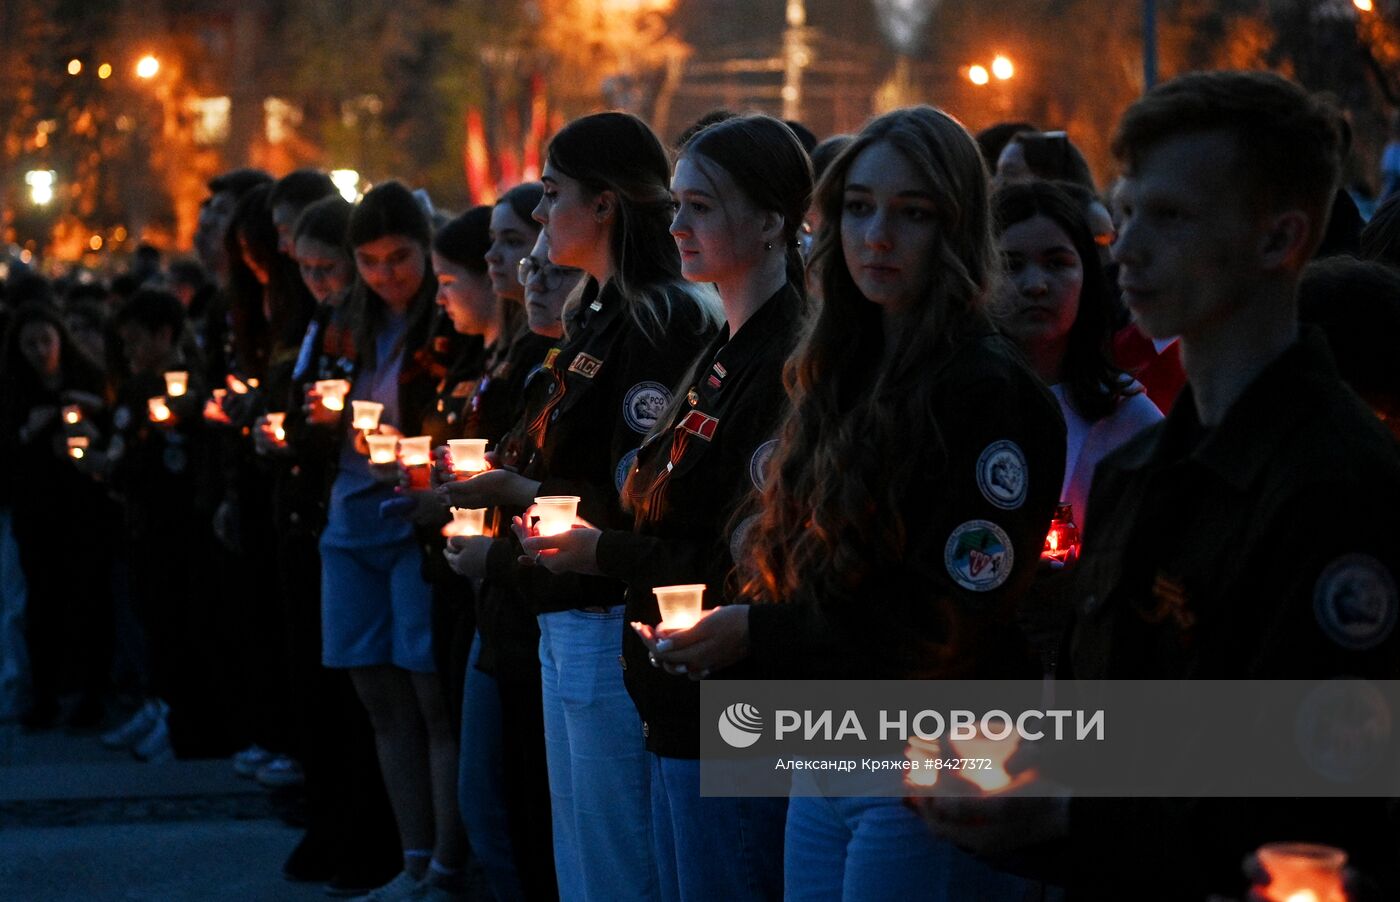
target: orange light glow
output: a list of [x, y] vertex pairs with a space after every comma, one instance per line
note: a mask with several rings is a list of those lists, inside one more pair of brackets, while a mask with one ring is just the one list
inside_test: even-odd
[[980, 65], [973, 65], [968, 70], [968, 77], [971, 82], [977, 85], [987, 85], [990, 79], [988, 71], [986, 68]]

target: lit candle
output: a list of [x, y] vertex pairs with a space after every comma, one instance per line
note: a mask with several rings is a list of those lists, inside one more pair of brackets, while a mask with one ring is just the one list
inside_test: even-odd
[[474, 509], [451, 507], [453, 521], [445, 525], [442, 532], [445, 537], [462, 536], [479, 536], [484, 535], [486, 508]]
[[701, 615], [703, 594], [706, 587], [702, 584], [658, 587], [654, 591], [662, 619], [659, 627], [663, 629], [687, 629], [697, 623]]
[[1051, 560], [1063, 563], [1072, 563], [1078, 556], [1080, 544], [1079, 530], [1073, 519], [1072, 505], [1062, 504], [1057, 506], [1041, 554], [1042, 559]]
[[247, 380], [247, 384], [250, 389], [255, 389], [259, 387], [260, 383], [257, 378], [250, 378]]
[[217, 403], [222, 404], [228, 393], [227, 389], [221, 388], [216, 388], [212, 390], [212, 399]]
[[990, 763], [991, 767], [962, 770], [960, 776], [979, 787], [985, 793], [996, 792], [1011, 784], [1012, 778], [1005, 765], [1019, 747], [1019, 738], [1015, 732], [1014, 723], [1005, 721], [1007, 735], [994, 738], [983, 734], [978, 729], [978, 735], [971, 739], [950, 740], [957, 757], [984, 759]]
[[85, 455], [90, 442], [88, 436], [69, 436], [67, 439], [67, 446], [69, 455], [74, 459], [82, 459]]
[[538, 518], [537, 534], [541, 536], [557, 535], [571, 529], [577, 513], [577, 507], [580, 500], [580, 496], [542, 496], [535, 498], [535, 514]]
[[939, 770], [932, 763], [943, 756], [936, 740], [926, 740], [916, 736], [910, 738], [905, 753], [906, 759], [918, 766], [917, 770], [911, 768], [905, 775], [904, 781], [906, 785], [914, 788], [925, 789], [933, 786], [937, 783]]
[[73, 425], [79, 423], [83, 418], [81, 405], [72, 404], [64, 406], [62, 410], [63, 419], [66, 424]]
[[410, 489], [429, 489], [431, 482], [430, 466], [431, 458], [431, 436], [417, 436], [400, 440], [400, 459], [408, 472]]
[[484, 457], [487, 439], [453, 439], [448, 441], [449, 451], [453, 470], [458, 480], [464, 480], [487, 469], [487, 463]]
[[345, 396], [351, 389], [350, 383], [346, 380], [321, 380], [314, 383], [314, 389], [320, 397], [322, 406], [327, 410], [339, 411], [344, 409]]
[[271, 432], [275, 440], [280, 443], [285, 442], [285, 433], [284, 426], [286, 413], [284, 412], [269, 412], [266, 416], [268, 430]]
[[1259, 889], [1270, 902], [1345, 902], [1346, 896], [1343, 881], [1343, 871], [1347, 858], [1343, 850], [1327, 846], [1302, 843], [1283, 842], [1266, 844], [1256, 851], [1257, 859], [1270, 877], [1268, 885]]
[[246, 394], [248, 391], [248, 386], [231, 373], [226, 376], [226, 382], [229, 390], [235, 394]]
[[164, 374], [164, 378], [166, 383], [168, 397], [179, 397], [186, 394], [188, 386], [188, 377], [189, 375], [187, 371], [169, 371]]
[[171, 413], [166, 403], [166, 398], [163, 396], [158, 396], [148, 399], [148, 408], [151, 421], [156, 422], [165, 422], [171, 419]]
[[376, 464], [393, 464], [396, 458], [396, 448], [398, 441], [398, 437], [393, 435], [367, 435], [366, 439], [370, 462]]
[[384, 404], [372, 401], [354, 400], [352, 404], [353, 412], [352, 425], [355, 429], [369, 432], [377, 429]]

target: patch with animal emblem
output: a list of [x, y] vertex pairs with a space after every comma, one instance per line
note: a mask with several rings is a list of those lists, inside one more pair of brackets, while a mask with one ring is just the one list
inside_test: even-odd
[[992, 591], [1005, 583], [1011, 574], [1014, 561], [1014, 549], [1009, 535], [997, 524], [986, 520], [973, 520], [962, 523], [954, 529], [945, 546], [945, 566], [949, 574], [957, 584], [971, 591], [982, 592]]
[[778, 446], [778, 439], [771, 439], [758, 446], [751, 457], [749, 472], [752, 484], [761, 492], [766, 484], [768, 466]]
[[620, 494], [632, 470], [634, 469], [640, 448], [636, 448], [626, 452], [618, 462], [615, 472], [615, 484], [617, 490]]
[[623, 415], [628, 426], [636, 432], [644, 434], [651, 430], [670, 402], [672, 394], [663, 384], [652, 381], [637, 383], [626, 393], [623, 404]]
[[1025, 456], [1017, 444], [1009, 440], [999, 440], [988, 445], [979, 456], [976, 468], [976, 478], [979, 489], [988, 502], [1002, 510], [1015, 510], [1022, 506], [1026, 499], [1028, 484], [1028, 468]]
[[1314, 613], [1318, 623], [1329, 638], [1344, 648], [1360, 651], [1379, 646], [1393, 632], [1400, 607], [1396, 583], [1388, 568], [1375, 558], [1367, 554], [1353, 553], [1336, 558], [1320, 574], [1314, 588]]
[[595, 377], [603, 364], [602, 360], [584, 353], [578, 353], [568, 367], [568, 371], [579, 374], [586, 378], [591, 379]]

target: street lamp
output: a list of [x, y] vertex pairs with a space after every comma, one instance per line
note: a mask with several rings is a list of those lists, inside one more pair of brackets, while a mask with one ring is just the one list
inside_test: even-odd
[[969, 67], [967, 75], [970, 81], [974, 84], [979, 86], [988, 84], [990, 80], [988, 70], [983, 65], [973, 65]]
[[110, 77], [112, 73], [112, 66], [108, 63], [102, 63], [98, 68], [97, 73], [99, 78], [104, 80]]
[[331, 181], [341, 195], [347, 202], [354, 203], [359, 197], [358, 187], [360, 180], [359, 172], [351, 169], [337, 169], [330, 172]]
[[69, 75], [76, 76], [80, 74], [83, 68], [82, 63], [79, 59], [75, 58], [69, 61], [67, 65], [67, 71]]
[[992, 74], [999, 80], [1005, 81], [1011, 78], [1014, 74], [1015, 69], [1011, 60], [1003, 55], [998, 55], [994, 60], [991, 67]]
[[56, 180], [56, 173], [51, 170], [33, 170], [26, 173], [25, 181], [30, 187], [31, 200], [34, 204], [42, 206], [50, 203], [54, 196], [54, 184]]
[[151, 79], [157, 74], [160, 68], [160, 64], [157, 58], [152, 55], [147, 54], [138, 61], [136, 68], [136, 73], [139, 78], [146, 79]]
[[1353, 0], [1354, 7], [1363, 12], [1371, 12], [1374, 8], [1373, 0]]

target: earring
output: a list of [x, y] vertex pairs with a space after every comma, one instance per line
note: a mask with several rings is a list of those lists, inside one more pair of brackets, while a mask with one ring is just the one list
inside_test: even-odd
[[764, 245], [765, 251], [770, 251], [773, 249], [773, 245], [771, 241], [767, 241]]

